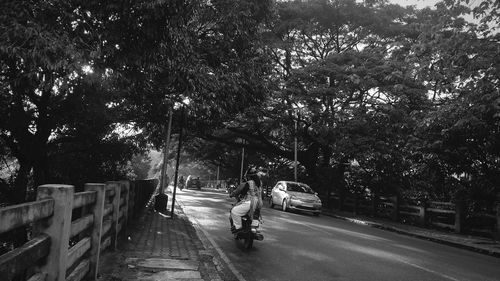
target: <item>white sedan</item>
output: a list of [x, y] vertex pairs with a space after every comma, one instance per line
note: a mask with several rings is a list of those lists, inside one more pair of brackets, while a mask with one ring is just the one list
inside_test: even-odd
[[280, 181], [272, 188], [270, 203], [272, 209], [275, 205], [279, 205], [283, 211], [292, 210], [298, 210], [312, 213], [317, 216], [321, 213], [322, 203], [320, 199], [314, 191], [307, 185], [303, 183], [286, 181]]

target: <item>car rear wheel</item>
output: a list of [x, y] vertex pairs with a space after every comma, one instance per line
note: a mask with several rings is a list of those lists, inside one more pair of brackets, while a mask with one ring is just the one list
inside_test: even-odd
[[273, 198], [271, 195], [270, 200], [270, 207], [273, 208], [274, 208], [274, 205]]
[[287, 200], [285, 198], [282, 203], [282, 210], [286, 212], [288, 208], [287, 204]]

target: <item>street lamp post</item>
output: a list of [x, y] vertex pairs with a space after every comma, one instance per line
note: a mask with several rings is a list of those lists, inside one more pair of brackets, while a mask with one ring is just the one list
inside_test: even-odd
[[243, 145], [242, 150], [241, 160], [240, 175], [240, 183], [244, 182], [243, 181], [243, 171], [244, 163], [245, 149]]
[[171, 217], [173, 220], [174, 208], [175, 204], [176, 192], [178, 181], [178, 174], [180, 158], [182, 140], [183, 134], [183, 130], [185, 115], [185, 106], [183, 105], [182, 104], [181, 113], [180, 127], [178, 145], [177, 151], [176, 164], [174, 179], [174, 186], [172, 199], [171, 212]]
[[219, 168], [220, 168], [218, 164], [217, 169], [216, 184], [216, 189], [218, 187], [219, 181]]
[[295, 119], [294, 130], [294, 179], [296, 183], [297, 181], [297, 164], [298, 166], [297, 157], [297, 119]]
[[163, 163], [161, 172], [160, 189], [160, 193], [164, 193], [164, 189], [165, 184], [168, 188], [168, 180], [166, 183], [166, 175], [167, 165], [168, 155], [170, 144], [171, 127], [172, 123], [172, 108], [170, 108], [169, 111], [169, 115], [167, 131], [167, 136], [166, 142], [164, 146], [163, 153]]

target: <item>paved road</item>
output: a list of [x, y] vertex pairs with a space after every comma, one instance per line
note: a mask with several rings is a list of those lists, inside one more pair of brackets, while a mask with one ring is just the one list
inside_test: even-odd
[[316, 217], [305, 214], [283, 212], [277, 208], [273, 210], [266, 206], [263, 210], [264, 223], [262, 229], [265, 239], [254, 243], [254, 249], [248, 251], [244, 250], [241, 244], [235, 241], [229, 231], [228, 214], [232, 201], [225, 193], [189, 190], [178, 193], [178, 198], [182, 202], [185, 213], [199, 224], [225, 255], [244, 280], [371, 280], [416, 280], [420, 281], [429, 280], [500, 280], [500, 259], [443, 245], [344, 221], [325, 216]]

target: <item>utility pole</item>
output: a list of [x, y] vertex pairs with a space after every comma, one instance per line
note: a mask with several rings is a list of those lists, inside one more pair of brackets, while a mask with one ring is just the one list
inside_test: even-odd
[[215, 181], [215, 188], [218, 189], [219, 189], [219, 165], [217, 165], [217, 179]]
[[161, 176], [160, 185], [161, 189], [160, 193], [164, 193], [164, 188], [165, 184], [168, 188], [168, 182], [165, 183], [167, 168], [167, 163], [169, 150], [170, 142], [171, 129], [172, 121], [172, 108], [170, 108], [169, 111], [169, 115], [167, 131], [167, 136], [166, 142], [164, 146], [163, 153], [163, 163], [161, 172]]
[[216, 188], [218, 186], [219, 182], [219, 164], [217, 167], [217, 171], [216, 184]]
[[[242, 150], [241, 162], [240, 175], [240, 185], [243, 181], [243, 171], [244, 163], [245, 149], [243, 145]], [[243, 142], [244, 144], [244, 141]]]
[[172, 202], [171, 209], [171, 217], [173, 220], [174, 216], [173, 217], [174, 212], [175, 202], [176, 192], [178, 181], [178, 173], [180, 158], [181, 149], [183, 133], [183, 129], [185, 116], [185, 106], [183, 105], [182, 104], [181, 113], [180, 127], [178, 145], [177, 149], [176, 164], [174, 180], [174, 185]]
[[165, 193], [165, 182], [167, 182], [166, 184], [168, 187], [168, 180], [166, 180], [166, 174], [168, 154], [169, 150], [170, 137], [171, 125], [172, 115], [172, 111], [170, 108], [169, 113], [169, 118], [167, 132], [167, 139], [164, 145], [163, 150], [163, 163], [161, 168], [160, 183], [158, 193], [154, 199], [154, 206], [155, 210], [162, 213], [166, 213], [167, 209], [168, 201], [168, 197]]
[[294, 179], [296, 183], [297, 181], [297, 147], [297, 120], [295, 120], [295, 128], [294, 130], [295, 134], [294, 139]]

